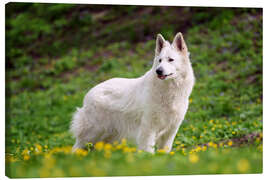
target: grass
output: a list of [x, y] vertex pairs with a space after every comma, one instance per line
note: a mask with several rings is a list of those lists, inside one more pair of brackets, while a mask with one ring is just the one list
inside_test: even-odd
[[[131, 6], [127, 8], [108, 6], [96, 6], [96, 12], [92, 6], [75, 6], [48, 5], [47, 12], [42, 4], [9, 3], [6, 7], [7, 31], [6, 88], [6, 176], [11, 177], [116, 176], [133, 175], [153, 175], [243, 173], [262, 173], [262, 128], [262, 14], [261, 9], [192, 8], [171, 7], [169, 14], [166, 8], [156, 7], [139, 7]], [[76, 107], [82, 106], [83, 97], [89, 89], [101, 82], [113, 77], [123, 77], [130, 78], [142, 76], [151, 66], [155, 45], [155, 35], [160, 32], [171, 41], [176, 31], [184, 31], [184, 37], [188, 45], [196, 78], [196, 83], [190, 99], [189, 109], [175, 139], [172, 152], [166, 155], [162, 149], [153, 155], [139, 150], [135, 146], [124, 140], [110, 144], [99, 143], [94, 145], [86, 144], [87, 150], [80, 150], [72, 155], [70, 150], [74, 140], [68, 130], [72, 115]], [[32, 17], [34, 12], [40, 15], [28, 21], [30, 25], [18, 26], [26, 18]], [[186, 14], [176, 20], [172, 15], [181, 13]], [[133, 17], [134, 21], [129, 21], [129, 17]], [[78, 22], [80, 15], [84, 18]], [[40, 26], [34, 26], [36, 21]], [[95, 26], [92, 22], [99, 22]], [[46, 16], [50, 11], [51, 16]], [[88, 32], [88, 37], [84, 38]]]

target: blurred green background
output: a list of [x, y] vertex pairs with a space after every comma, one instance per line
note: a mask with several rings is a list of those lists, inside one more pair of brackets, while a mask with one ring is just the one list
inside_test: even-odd
[[[6, 176], [11, 177], [117, 176], [132, 175], [220, 174], [220, 173], [262, 173], [262, 8], [229, 8], [185, 7], [97, 5], [22, 3], [7, 3], [6, 8], [6, 143]], [[196, 78], [196, 83], [190, 99], [190, 107], [183, 123], [175, 139], [172, 152], [166, 155], [161, 149], [154, 155], [139, 151], [125, 140], [111, 145], [101, 142], [96, 145], [87, 144], [87, 149], [71, 154], [70, 149], [74, 142], [68, 130], [72, 115], [76, 108], [82, 106], [83, 97], [89, 89], [101, 82], [113, 77], [135, 78], [142, 75], [151, 68], [154, 52], [156, 35], [160, 33], [171, 42], [176, 32], [182, 32], [191, 54], [191, 59]], [[95, 150], [91, 151], [93, 145]]]

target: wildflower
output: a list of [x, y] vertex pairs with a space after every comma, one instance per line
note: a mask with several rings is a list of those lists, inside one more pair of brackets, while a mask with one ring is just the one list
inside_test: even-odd
[[208, 121], [212, 124], [213, 124], [214, 120], [212, 120]]
[[210, 129], [213, 131], [215, 131], [215, 128], [213, 127]]
[[86, 156], [88, 153], [86, 150], [82, 149], [77, 149], [75, 152], [76, 155], [82, 156]]
[[234, 135], [237, 133], [234, 131], [231, 133]]
[[115, 147], [118, 143], [118, 141], [114, 141], [113, 144]]
[[192, 103], [192, 98], [190, 98], [189, 101], [189, 103]]
[[23, 150], [21, 154], [24, 155], [28, 155], [30, 153], [28, 149], [24, 149], [26, 150]]
[[30, 147], [30, 150], [33, 151], [35, 149], [32, 147]]
[[35, 148], [36, 146], [35, 150], [37, 154], [41, 153], [42, 151], [42, 146], [38, 144], [35, 144]]
[[176, 142], [175, 140], [175, 144], [179, 145], [181, 142], [177, 140]]
[[131, 152], [136, 152], [137, 148], [136, 150], [136, 147], [133, 147], [131, 148], [130, 149]]
[[199, 159], [198, 155], [194, 154], [190, 154], [189, 157], [189, 161], [192, 163], [196, 163], [200, 160]]
[[48, 146], [46, 145], [43, 147], [46, 149], [48, 149]]
[[127, 142], [127, 141], [124, 137], [121, 141], [121, 144], [125, 146]]
[[99, 141], [101, 142], [98, 142], [95, 144], [95, 148], [96, 150], [101, 151], [102, 150], [104, 146], [104, 142], [103, 141]]
[[104, 150], [106, 151], [110, 151], [112, 149], [112, 145], [108, 143], [106, 145], [105, 143]]
[[124, 147], [123, 150], [123, 152], [127, 153], [125, 152], [131, 152], [129, 147]]
[[119, 144], [116, 146], [116, 150], [119, 150], [123, 148], [123, 145]]
[[157, 152], [162, 154], [166, 153], [166, 150], [164, 149], [158, 149]]
[[210, 147], [211, 147], [215, 144], [213, 142], [209, 142], [208, 145]]
[[5, 156], [6, 162], [16, 162], [18, 160], [11, 155], [7, 155]]
[[173, 155], [176, 153], [173, 151], [172, 151], [168, 154]]
[[142, 153], [143, 151], [142, 150], [138, 150], [138, 153]]
[[207, 150], [207, 146], [203, 146], [202, 149], [202, 151], [206, 151]]
[[233, 144], [234, 143], [230, 140], [228, 143], [229, 146], [232, 146]]
[[29, 160], [30, 158], [30, 156], [26, 154], [26, 155], [23, 156], [24, 161], [25, 160]]
[[240, 172], [244, 173], [248, 171], [250, 167], [249, 161], [245, 159], [240, 159], [237, 164], [237, 168]]
[[236, 125], [236, 122], [232, 122], [232, 125]]

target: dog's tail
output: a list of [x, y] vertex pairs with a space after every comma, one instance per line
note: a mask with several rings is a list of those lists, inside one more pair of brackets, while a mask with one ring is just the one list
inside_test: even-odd
[[76, 142], [74, 146], [73, 147], [73, 153], [76, 149], [80, 148], [83, 148], [85, 139], [84, 134], [85, 134], [87, 125], [86, 126], [87, 121], [86, 116], [84, 110], [84, 108], [77, 108], [76, 112], [73, 115], [73, 117], [70, 126], [70, 131], [74, 138], [76, 138]]
[[80, 133], [84, 126], [83, 126], [85, 115], [83, 108], [79, 108], [77, 107], [76, 111], [73, 115], [72, 120], [70, 126], [70, 131], [74, 138], [77, 138], [80, 134]]

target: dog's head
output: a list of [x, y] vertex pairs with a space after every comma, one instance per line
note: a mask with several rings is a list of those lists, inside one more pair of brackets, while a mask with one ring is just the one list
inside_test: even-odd
[[157, 34], [156, 44], [155, 57], [153, 65], [153, 67], [158, 78], [162, 80], [174, 79], [179, 76], [184, 65], [190, 59], [188, 58], [189, 54], [182, 33], [178, 32], [175, 36], [172, 44], [165, 40], [161, 34]]

